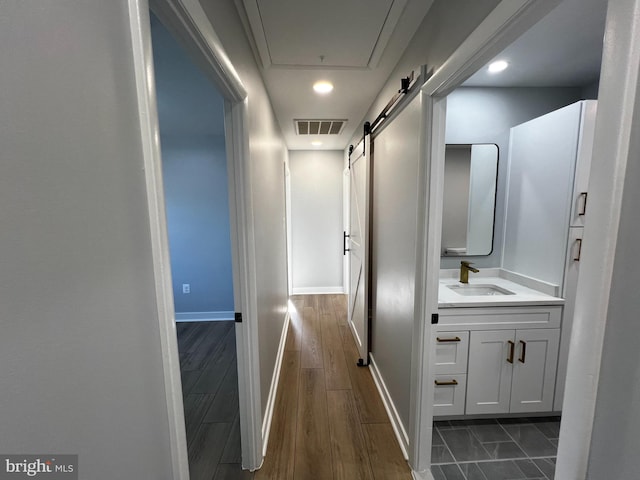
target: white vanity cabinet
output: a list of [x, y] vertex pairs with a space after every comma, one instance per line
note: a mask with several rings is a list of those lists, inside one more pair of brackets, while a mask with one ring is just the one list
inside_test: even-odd
[[553, 407], [562, 307], [557, 305], [543, 306], [523, 306], [467, 308], [444, 308], [439, 310], [439, 323], [434, 330], [432, 341], [435, 349], [435, 373], [434, 416], [519, 413], [552, 411]]
[[469, 360], [466, 409], [465, 413], [474, 414], [540, 412], [551, 411], [553, 407], [555, 381], [560, 329], [530, 329], [520, 330], [471, 331], [468, 356]]

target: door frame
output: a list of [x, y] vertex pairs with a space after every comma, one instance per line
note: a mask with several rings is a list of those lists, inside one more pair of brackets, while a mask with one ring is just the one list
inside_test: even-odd
[[150, 8], [216, 86], [224, 100], [225, 132], [229, 186], [230, 217], [235, 311], [242, 313], [242, 323], [235, 323], [238, 369], [239, 405], [243, 468], [253, 470], [258, 469], [262, 461], [262, 414], [260, 406], [260, 392], [258, 347], [255, 241], [252, 219], [252, 205], [249, 160], [249, 128], [246, 90], [198, 0], [127, 0], [128, 5], [142, 144], [142, 154], [146, 180], [155, 286], [169, 427], [169, 437], [174, 479], [188, 480], [189, 472], [180, 369], [174, 311], [162, 170], [149, 14]]
[[[625, 168], [632, 152], [630, 127], [635, 111], [628, 105], [634, 105], [638, 83], [637, 72], [627, 65], [637, 65], [639, 50], [637, 46], [638, 29], [633, 26], [634, 14], [640, 10], [640, 0], [609, 2], [607, 20], [592, 168], [601, 166], [606, 175], [591, 176], [590, 189], [600, 193], [590, 215], [591, 220], [585, 231], [586, 244], [582, 254], [583, 263], [577, 296], [576, 310], [581, 312], [573, 328], [563, 418], [561, 426], [556, 474], [558, 478], [586, 478], [598, 383], [598, 379], [617, 237], [617, 223], [620, 217]], [[421, 211], [419, 228], [415, 315], [417, 338], [414, 342], [412, 373], [412, 428], [411, 437], [414, 441], [410, 453], [410, 462], [416, 478], [432, 479], [430, 468], [431, 440], [433, 417], [432, 399], [435, 352], [430, 343], [432, 325], [428, 320], [438, 307], [437, 297], [442, 219], [442, 183], [444, 176], [444, 163], [446, 96], [479, 68], [490, 60], [558, 4], [559, 0], [540, 2], [533, 0], [503, 0], [422, 87], [424, 129], [423, 148], [424, 168], [419, 177], [419, 199]], [[609, 44], [615, 37], [616, 45]]]
[[418, 177], [418, 234], [417, 243], [414, 316], [414, 331], [412, 347], [409, 462], [415, 478], [432, 479], [430, 468], [433, 421], [433, 387], [435, 351], [430, 342], [432, 330], [431, 322], [432, 314], [438, 313], [438, 300], [444, 171], [446, 96], [554, 8], [562, 0], [550, 0], [542, 2], [534, 0], [502, 0], [477, 28], [472, 32], [444, 63], [423, 85], [420, 92], [422, 99], [422, 116], [421, 161]]

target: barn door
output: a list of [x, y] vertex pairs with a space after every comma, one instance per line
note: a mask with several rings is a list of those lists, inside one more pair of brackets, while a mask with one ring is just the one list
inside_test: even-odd
[[368, 365], [369, 341], [368, 294], [369, 284], [369, 222], [370, 154], [370, 135], [367, 134], [361, 142], [350, 152], [350, 217], [349, 246], [348, 250], [350, 262], [349, 287], [349, 312], [348, 321], [359, 351], [360, 356], [359, 365]]

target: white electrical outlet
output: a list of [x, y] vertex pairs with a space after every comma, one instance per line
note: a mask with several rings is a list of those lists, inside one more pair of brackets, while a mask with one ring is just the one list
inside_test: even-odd
[[190, 284], [182, 284], [182, 290], [183, 294], [189, 294], [190, 292]]

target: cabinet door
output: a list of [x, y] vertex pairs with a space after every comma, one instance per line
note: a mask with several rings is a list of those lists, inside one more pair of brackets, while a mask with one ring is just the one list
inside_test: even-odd
[[513, 377], [511, 391], [511, 402], [510, 409], [511, 413], [530, 412], [538, 412], [551, 411], [553, 407], [554, 392], [559, 340], [559, 329], [516, 330], [516, 353], [513, 368]]
[[466, 414], [509, 413], [512, 371], [511, 356], [514, 339], [514, 330], [500, 330], [498, 331], [470, 331], [469, 352], [469, 361], [467, 381], [467, 391]]

